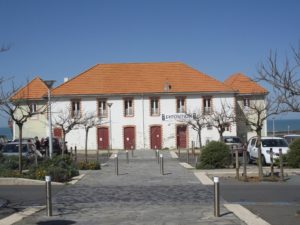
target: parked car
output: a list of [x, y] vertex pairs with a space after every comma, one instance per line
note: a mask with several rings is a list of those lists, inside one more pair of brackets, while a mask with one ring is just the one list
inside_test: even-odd
[[[1, 151], [3, 155], [8, 156], [18, 156], [19, 154], [19, 142], [9, 142], [3, 147], [2, 151]], [[30, 158], [34, 156], [35, 148], [34, 144], [30, 142], [25, 142], [25, 140], [22, 144], [22, 155], [25, 157]]]
[[289, 143], [287, 144], [291, 144], [294, 140], [299, 139], [300, 139], [300, 135], [298, 134], [290, 134], [288, 135], [284, 135], [284, 139]]
[[223, 142], [230, 147], [231, 151], [231, 155], [232, 153], [235, 157], [235, 150], [238, 149], [238, 152], [239, 156], [243, 156], [243, 151], [244, 147], [242, 141], [241, 143], [241, 139], [237, 136], [224, 136], [223, 138]]
[[[271, 162], [270, 152], [270, 148], [272, 148], [273, 152], [273, 157], [274, 159], [279, 157], [279, 149], [282, 149], [282, 154], [286, 154], [288, 150], [288, 144], [285, 139], [278, 137], [262, 137], [261, 140], [261, 147], [262, 163], [263, 165], [270, 164]], [[248, 157], [250, 161], [256, 160], [258, 157], [258, 137], [253, 137], [249, 140], [247, 148], [248, 156]]]

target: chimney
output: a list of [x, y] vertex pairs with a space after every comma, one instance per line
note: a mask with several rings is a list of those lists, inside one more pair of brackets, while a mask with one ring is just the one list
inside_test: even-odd
[[64, 77], [64, 83], [68, 81], [70, 79], [68, 77]]
[[165, 92], [169, 92], [171, 89], [171, 84], [170, 86], [169, 82], [165, 82], [164, 85], [164, 90]]

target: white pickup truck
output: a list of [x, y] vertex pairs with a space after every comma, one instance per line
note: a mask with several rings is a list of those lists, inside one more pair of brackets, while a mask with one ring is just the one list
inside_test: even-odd
[[[278, 137], [262, 137], [261, 140], [261, 146], [262, 164], [264, 165], [269, 164], [271, 163], [270, 150], [272, 147], [273, 154], [273, 158], [275, 159], [279, 157], [279, 149], [282, 149], [282, 154], [286, 154], [288, 150], [288, 144], [285, 139]], [[249, 140], [247, 148], [249, 162], [256, 160], [258, 157], [258, 140], [257, 142], [258, 137], [253, 137]]]

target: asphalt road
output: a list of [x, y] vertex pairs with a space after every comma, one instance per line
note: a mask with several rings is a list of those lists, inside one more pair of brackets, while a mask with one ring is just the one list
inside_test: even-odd
[[[0, 185], [0, 199], [3, 199], [8, 201], [8, 205], [5, 207], [0, 208], [0, 219], [1, 219], [28, 206], [38, 206], [45, 205], [45, 185], [16, 185], [12, 186], [8, 185]], [[67, 186], [63, 185], [52, 185], [52, 194], [54, 195], [61, 190]]]
[[300, 224], [300, 176], [292, 176], [290, 179], [283, 183], [279, 182], [261, 182], [259, 183], [239, 182], [231, 178], [221, 178], [220, 183], [220, 189], [222, 197], [229, 203], [237, 203], [242, 205], [271, 224], [274, 225], [291, 225]]

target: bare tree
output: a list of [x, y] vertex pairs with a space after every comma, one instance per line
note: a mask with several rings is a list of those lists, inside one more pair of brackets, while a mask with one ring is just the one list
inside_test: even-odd
[[194, 130], [197, 132], [197, 133], [199, 144], [200, 149], [202, 146], [202, 135], [201, 133], [203, 128], [206, 127], [207, 123], [206, 117], [203, 113], [199, 113], [202, 111], [198, 110], [196, 110], [192, 113], [185, 113], [184, 119], [181, 119], [180, 122], [184, 122], [185, 123], [189, 126]]
[[75, 115], [69, 110], [62, 110], [58, 112], [57, 112], [55, 117], [54, 120], [54, 125], [60, 128], [61, 128], [63, 134], [62, 147], [62, 156], [64, 156], [64, 152], [66, 151], [66, 135], [72, 130], [76, 129], [81, 123], [82, 115], [79, 113]]
[[[0, 83], [0, 111], [5, 114], [9, 116], [11, 120], [15, 122], [18, 127], [19, 135], [19, 173], [22, 174], [22, 136], [23, 126], [29, 118], [35, 115], [44, 113], [48, 107], [44, 103], [38, 106], [34, 105], [35, 101], [31, 100], [27, 97], [29, 92], [30, 92], [29, 88], [24, 87], [26, 90], [23, 89], [23, 92], [17, 92], [20, 90], [16, 87], [12, 81], [12, 87], [8, 90], [6, 86], [7, 81]], [[21, 93], [17, 95], [16, 93]]]
[[273, 87], [273, 91], [276, 96], [277, 100], [281, 103], [282, 111], [300, 112], [300, 74], [299, 76], [300, 68], [300, 42], [298, 48], [291, 47], [291, 52], [292, 56], [286, 58], [282, 64], [278, 63], [277, 53], [270, 52], [269, 56], [266, 63], [263, 63], [259, 66], [257, 78], [260, 81], [264, 81], [269, 83]]
[[80, 124], [85, 130], [85, 161], [87, 164], [87, 153], [88, 137], [89, 129], [96, 126], [101, 124], [101, 118], [97, 117], [95, 113], [85, 113], [82, 117], [80, 123]]
[[259, 179], [262, 180], [263, 178], [262, 161], [261, 148], [261, 144], [262, 130], [267, 119], [272, 116], [280, 113], [281, 112], [280, 108], [280, 104], [277, 99], [273, 98], [274, 99], [260, 100], [252, 100], [247, 108], [242, 111], [243, 115], [238, 115], [238, 118], [246, 123], [246, 125], [250, 126], [251, 130], [256, 132], [257, 137], [258, 157], [258, 161]]
[[223, 102], [222, 101], [220, 110], [215, 110], [211, 112], [209, 116], [206, 117], [207, 123], [208, 124], [209, 124], [217, 129], [219, 134], [219, 140], [222, 141], [223, 141], [223, 134], [226, 130], [227, 127], [230, 126], [231, 123], [235, 122], [236, 118], [235, 111], [234, 111], [232, 106], [231, 106], [226, 103]]

